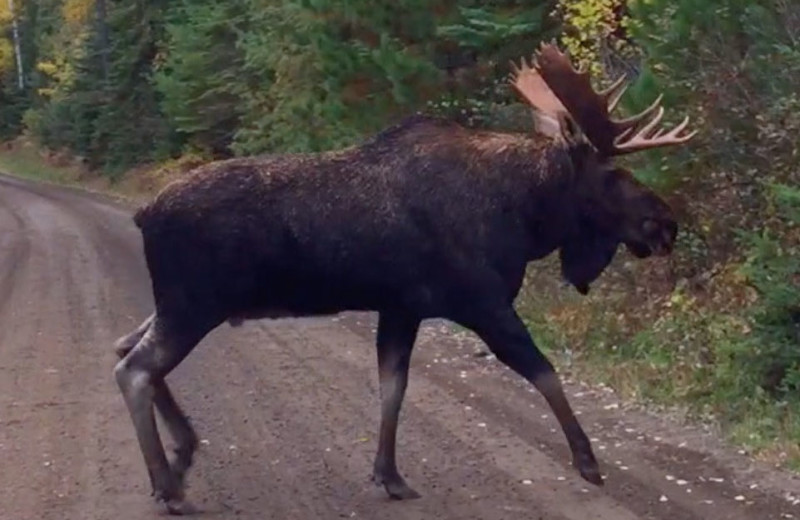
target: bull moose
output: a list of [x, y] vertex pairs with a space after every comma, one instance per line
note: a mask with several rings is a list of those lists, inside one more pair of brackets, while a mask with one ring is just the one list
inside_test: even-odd
[[[153, 201], [136, 212], [156, 309], [137, 329], [115, 342], [119, 361], [113, 372], [133, 421], [156, 499], [175, 515], [187, 511], [183, 482], [199, 440], [164, 379], [210, 331], [227, 321], [233, 325], [251, 319], [328, 315], [348, 311], [377, 311], [377, 357], [382, 411], [373, 480], [395, 499], [419, 497], [397, 470], [395, 447], [399, 413], [406, 388], [411, 354], [422, 319], [446, 319], [473, 331], [504, 364], [533, 384], [544, 395], [566, 436], [575, 466], [585, 480], [600, 486], [603, 482], [590, 442], [573, 413], [552, 365], [536, 346], [513, 306], [528, 263], [558, 251], [563, 277], [584, 295], [610, 262], [622, 243], [638, 258], [671, 253], [678, 226], [667, 203], [612, 161], [615, 156], [688, 142], [696, 132], [686, 132], [688, 118], [668, 132], [660, 123], [664, 113], [660, 96], [649, 108], [630, 118], [615, 121], [610, 115], [626, 88], [622, 77], [604, 91], [594, 91], [587, 71], [577, 70], [556, 44], [544, 44], [529, 62], [514, 65], [509, 81], [534, 112], [535, 132], [503, 133], [467, 128], [440, 118], [414, 115], [357, 146], [321, 153], [237, 158], [209, 163], [164, 188]], [[153, 405], [158, 409], [176, 443], [175, 455], [168, 460], [156, 428]]]

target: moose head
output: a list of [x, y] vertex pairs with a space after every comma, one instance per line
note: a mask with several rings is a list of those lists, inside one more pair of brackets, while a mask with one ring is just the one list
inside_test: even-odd
[[553, 44], [543, 44], [529, 65], [523, 58], [520, 65], [512, 64], [511, 84], [532, 107], [536, 131], [548, 136], [567, 149], [574, 170], [581, 177], [575, 184], [579, 225], [577, 233], [560, 251], [564, 276], [582, 293], [588, 292], [588, 284], [596, 278], [609, 263], [621, 242], [638, 258], [669, 254], [672, 250], [677, 232], [677, 224], [668, 205], [653, 191], [635, 179], [631, 172], [615, 164], [614, 157], [639, 151], [683, 144], [690, 140], [697, 132], [685, 132], [689, 121], [688, 116], [669, 132], [660, 125], [664, 112], [660, 95], [645, 111], [625, 119], [615, 120], [611, 116], [626, 89], [623, 75], [606, 89], [598, 92], [593, 89], [588, 71], [575, 69], [568, 57]]

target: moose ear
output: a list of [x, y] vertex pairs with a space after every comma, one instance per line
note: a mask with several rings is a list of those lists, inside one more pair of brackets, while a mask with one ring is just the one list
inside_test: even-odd
[[532, 109], [532, 114], [534, 122], [534, 128], [536, 132], [551, 138], [557, 138], [561, 133], [560, 123], [557, 119], [550, 115], [535, 109]]
[[581, 140], [581, 132], [579, 128], [571, 118], [565, 113], [548, 114], [533, 108], [532, 112], [535, 131], [548, 137], [563, 141], [568, 144], [573, 144]]
[[559, 129], [561, 137], [565, 142], [571, 145], [575, 144], [584, 140], [583, 134], [580, 128], [568, 114], [564, 113], [558, 113], [559, 125]]
[[511, 62], [512, 72], [509, 79], [512, 86], [531, 107], [536, 131], [541, 134], [557, 140], [573, 143], [577, 140], [580, 133], [579, 126], [572, 118], [569, 112], [544, 80], [537, 69], [538, 65], [531, 65], [523, 58], [518, 66], [515, 62]]

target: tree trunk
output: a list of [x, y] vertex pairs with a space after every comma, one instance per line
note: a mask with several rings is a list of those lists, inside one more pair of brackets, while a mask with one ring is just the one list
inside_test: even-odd
[[103, 78], [106, 82], [108, 80], [109, 70], [108, 53], [109, 55], [109, 37], [107, 19], [106, 0], [96, 0], [95, 4], [98, 27], [99, 43]]
[[24, 76], [18, 26], [17, 17], [15, 11], [13, 0], [8, 0], [8, 5], [12, 20], [12, 28], [17, 69], [18, 81], [19, 90], [24, 90]]

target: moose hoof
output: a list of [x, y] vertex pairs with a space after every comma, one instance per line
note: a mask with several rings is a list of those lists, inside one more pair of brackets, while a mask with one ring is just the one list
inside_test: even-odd
[[397, 500], [406, 500], [417, 499], [421, 497], [419, 493], [406, 484], [405, 480], [398, 474], [390, 475], [384, 475], [376, 472], [373, 477], [373, 481], [378, 486], [383, 486], [390, 498]]
[[593, 455], [589, 454], [590, 455], [579, 456], [574, 460], [573, 464], [578, 470], [582, 478], [591, 483], [598, 486], [603, 486], [604, 482], [599, 470], [599, 467]]
[[164, 505], [168, 514], [175, 516], [182, 516], [195, 514], [199, 512], [199, 510], [186, 500], [180, 499], [172, 499], [164, 501]]
[[403, 482], [388, 483], [384, 485], [386, 491], [390, 498], [397, 500], [412, 500], [421, 498], [421, 495], [416, 491]]
[[155, 497], [156, 503], [163, 505], [169, 514], [179, 516], [191, 514], [198, 511], [189, 503], [185, 500], [182, 486], [175, 480], [173, 480], [163, 487], [155, 487], [153, 493]]

